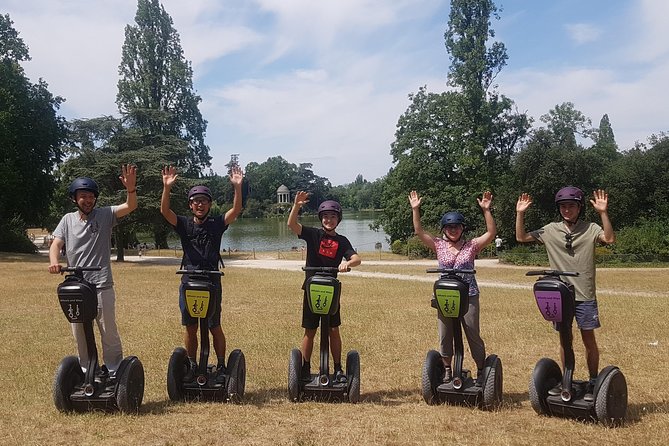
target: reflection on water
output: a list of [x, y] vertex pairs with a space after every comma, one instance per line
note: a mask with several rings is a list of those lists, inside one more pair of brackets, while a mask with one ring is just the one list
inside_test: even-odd
[[[233, 223], [224, 234], [221, 248], [227, 250], [232, 249], [242, 251], [272, 251], [279, 250], [284, 251], [305, 246], [305, 242], [297, 238], [287, 226], [287, 216], [286, 218], [252, 219], [242, 218]], [[387, 235], [382, 231], [376, 232], [368, 228], [373, 220], [371, 214], [364, 214], [354, 215], [345, 213], [344, 218], [337, 228], [337, 232], [347, 237], [357, 251], [374, 251], [377, 242], [382, 243], [382, 250], [389, 250]], [[300, 221], [303, 225], [319, 227], [320, 223], [316, 217], [301, 217]]]

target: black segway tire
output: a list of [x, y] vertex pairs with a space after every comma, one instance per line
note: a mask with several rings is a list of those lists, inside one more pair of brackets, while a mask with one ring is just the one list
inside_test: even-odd
[[228, 378], [226, 389], [229, 401], [238, 404], [242, 402], [245, 390], [245, 380], [246, 370], [245, 357], [242, 351], [238, 349], [234, 349], [230, 354], [228, 358], [228, 364], [227, 368]]
[[423, 399], [427, 404], [432, 405], [438, 404], [440, 400], [438, 395], [437, 388], [442, 382], [445, 370], [441, 356], [436, 350], [431, 350], [427, 353], [422, 372], [422, 384], [421, 386]]
[[598, 421], [608, 426], [616, 426], [623, 423], [627, 411], [628, 397], [626, 380], [623, 374], [619, 369], [615, 368], [606, 375], [600, 386], [595, 399], [595, 411]]
[[295, 402], [299, 401], [300, 397], [300, 385], [302, 362], [302, 355], [300, 349], [292, 349], [289, 356], [288, 379], [288, 393], [290, 401]]
[[60, 412], [69, 412], [73, 410], [73, 406], [70, 397], [76, 386], [82, 384], [85, 378], [77, 357], [73, 356], [68, 356], [63, 359], [59, 365], [54, 378], [53, 387], [53, 398], [55, 406]]
[[121, 376], [118, 379], [118, 384], [116, 397], [117, 405], [120, 411], [124, 413], [137, 413], [141, 405], [143, 399], [145, 382], [144, 377], [144, 370], [141, 361], [134, 356], [126, 365], [121, 372]]
[[170, 400], [175, 401], [184, 401], [185, 397], [183, 381], [185, 375], [190, 365], [186, 350], [182, 347], [177, 347], [173, 352], [170, 358], [167, 373], [167, 389]]
[[562, 373], [558, 364], [553, 360], [549, 358], [543, 358], [537, 362], [532, 374], [529, 385], [529, 397], [532, 407], [538, 415], [549, 415], [550, 412], [547, 400], [549, 390], [559, 384], [562, 380]]
[[501, 359], [495, 355], [491, 355], [486, 358], [483, 374], [487, 372], [487, 376], [483, 388], [483, 396], [482, 407], [486, 410], [494, 410], [501, 404], [503, 391], [503, 372]]
[[349, 402], [354, 404], [360, 402], [360, 395], [361, 385], [360, 378], [361, 374], [359, 353], [354, 350], [347, 352], [346, 363], [347, 391]]

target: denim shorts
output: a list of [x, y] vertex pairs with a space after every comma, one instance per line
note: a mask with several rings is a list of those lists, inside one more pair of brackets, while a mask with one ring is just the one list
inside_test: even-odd
[[[577, 325], [580, 330], [592, 330], [601, 327], [598, 311], [598, 305], [596, 300], [589, 301], [575, 301], [575, 318]], [[555, 329], [559, 331], [559, 324], [554, 324]]]

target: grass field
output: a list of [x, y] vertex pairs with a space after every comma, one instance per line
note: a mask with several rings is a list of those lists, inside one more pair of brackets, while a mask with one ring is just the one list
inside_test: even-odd
[[[76, 352], [68, 325], [58, 305], [55, 290], [62, 277], [47, 274], [47, 257], [0, 254], [0, 332], [3, 336], [0, 352], [0, 444], [147, 444], [151, 445], [214, 444], [449, 444], [524, 445], [547, 444], [666, 444], [669, 430], [669, 380], [665, 372], [669, 348], [667, 269], [599, 269], [600, 311], [603, 327], [597, 331], [602, 365], [617, 364], [627, 378], [629, 394], [628, 418], [621, 428], [607, 428], [594, 423], [536, 416], [528, 400], [528, 381], [535, 363], [543, 356], [556, 357], [558, 339], [549, 324], [541, 319], [529, 290], [482, 285], [481, 326], [488, 353], [498, 354], [504, 366], [504, 402], [500, 409], [490, 413], [467, 407], [425, 405], [420, 395], [420, 374], [426, 351], [437, 347], [435, 312], [429, 305], [431, 285], [426, 282], [341, 275], [344, 352], [353, 348], [360, 352], [362, 372], [362, 401], [358, 404], [287, 401], [288, 353], [301, 340], [301, 273], [227, 267], [224, 278], [223, 325], [230, 349], [242, 348], [247, 362], [246, 396], [242, 405], [214, 403], [170, 403], [166, 392], [167, 363], [173, 348], [182, 344], [175, 266], [148, 263], [113, 263], [117, 297], [117, 315], [126, 354], [138, 355], [145, 367], [146, 389], [140, 414], [60, 414], [51, 400], [52, 377], [61, 358]], [[480, 282], [529, 286], [533, 280], [524, 276], [524, 268], [477, 267]], [[424, 265], [363, 265], [358, 270], [424, 276]], [[577, 378], [585, 378], [582, 346], [576, 335]], [[467, 353], [465, 366], [474, 367]]]

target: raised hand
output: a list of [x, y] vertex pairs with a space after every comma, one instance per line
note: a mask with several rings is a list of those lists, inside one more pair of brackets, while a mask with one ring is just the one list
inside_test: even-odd
[[178, 176], [176, 167], [172, 166], [165, 166], [162, 170], [162, 177], [164, 186], [168, 186], [171, 187], [175, 182]]
[[516, 205], [516, 212], [524, 212], [529, 208], [532, 203], [532, 199], [530, 195], [526, 193], [522, 193], [519, 198]]
[[485, 191], [481, 199], [480, 200], [477, 196], [477, 201], [482, 210], [489, 210], [492, 202], [492, 193], [489, 191]]
[[608, 194], [604, 190], [600, 189], [593, 192], [593, 199], [590, 200], [590, 202], [598, 213], [606, 212], [608, 207]]
[[409, 202], [410, 204], [412, 209], [419, 209], [422, 202], [422, 197], [419, 197], [418, 193], [415, 191], [411, 191], [409, 195]]
[[240, 166], [234, 166], [231, 170], [229, 177], [232, 184], [235, 185], [241, 185], [242, 183], [243, 178], [243, 174], [242, 170]]
[[298, 191], [296, 194], [294, 201], [294, 204], [300, 206], [300, 207], [309, 202], [308, 197], [310, 195], [308, 192], [302, 191]]
[[136, 189], [136, 166], [128, 164], [124, 164], [126, 165], [122, 165], [122, 173], [119, 177], [124, 186], [128, 191], [132, 191]]

